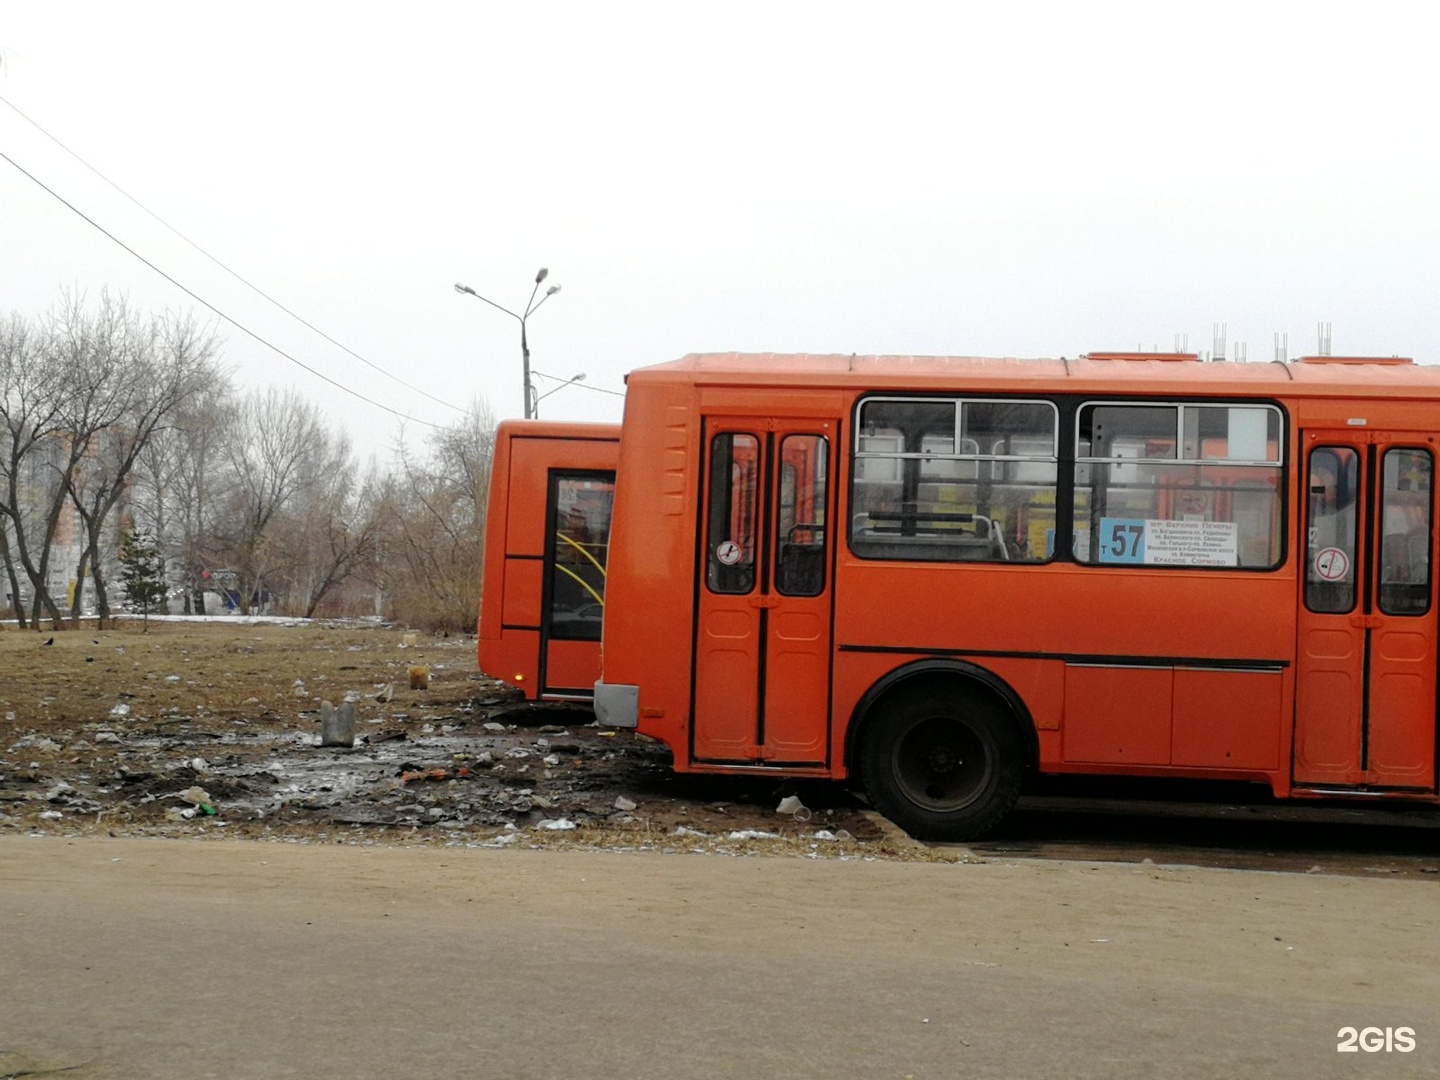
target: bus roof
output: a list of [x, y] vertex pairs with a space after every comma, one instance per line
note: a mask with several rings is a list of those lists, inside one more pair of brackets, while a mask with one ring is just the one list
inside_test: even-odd
[[1043, 359], [825, 354], [719, 353], [694, 355], [633, 371], [626, 382], [682, 382], [702, 386], [797, 386], [882, 390], [959, 389], [1018, 393], [1057, 392], [1089, 393], [1140, 389], [1178, 393], [1231, 393], [1320, 396], [1408, 397], [1440, 395], [1440, 365], [1419, 365], [1400, 357], [1310, 357], [1291, 362], [1202, 362], [1192, 354], [1097, 353], [1076, 358]]
[[620, 424], [583, 421], [558, 421], [534, 419], [507, 419], [500, 422], [496, 429], [497, 436], [563, 439], [585, 439], [618, 440], [620, 433]]

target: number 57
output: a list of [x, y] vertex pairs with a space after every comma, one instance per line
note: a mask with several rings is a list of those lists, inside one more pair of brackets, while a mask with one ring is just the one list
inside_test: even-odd
[[1138, 556], [1144, 537], [1144, 526], [1139, 524], [1114, 523], [1111, 528], [1109, 543], [1111, 554], [1118, 559]]

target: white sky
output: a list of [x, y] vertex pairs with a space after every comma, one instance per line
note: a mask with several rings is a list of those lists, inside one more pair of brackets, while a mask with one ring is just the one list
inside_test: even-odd
[[[538, 266], [564, 287], [529, 322], [534, 368], [618, 391], [625, 371], [695, 351], [742, 350], [1051, 356], [1140, 347], [1209, 349], [1216, 321], [1258, 361], [1272, 358], [1274, 332], [1288, 332], [1291, 358], [1315, 351], [1317, 321], [1333, 323], [1333, 352], [1436, 358], [1440, 327], [1440, 66], [1434, 62], [1435, 23], [1421, 4], [893, 3], [436, 3], [388, 4], [0, 1], [0, 95], [191, 240], [362, 356], [449, 403], [484, 396], [499, 417], [521, 414], [518, 322], [451, 288], [459, 280], [509, 309], [523, 308]], [[447, 422], [458, 414], [368, 369], [226, 276], [0, 103], [0, 151], [221, 310], [332, 379], [424, 421]], [[68, 287], [121, 289], [142, 309], [201, 308], [0, 159], [0, 308], [38, 316]], [[395, 418], [329, 387], [227, 325], [225, 355], [245, 384], [294, 384], [347, 427], [362, 451], [386, 453]], [[618, 420], [621, 398], [567, 386], [541, 403], [542, 416]]]

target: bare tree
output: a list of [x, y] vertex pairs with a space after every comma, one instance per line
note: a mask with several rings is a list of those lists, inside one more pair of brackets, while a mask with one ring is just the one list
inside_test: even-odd
[[156, 534], [179, 569], [185, 614], [205, 614], [204, 596], [211, 574], [223, 556], [216, 525], [230, 483], [222, 450], [228, 441], [237, 403], [228, 376], [219, 372], [178, 410], [171, 425], [158, 430], [142, 455], [142, 479], [134, 506], [136, 515]]
[[486, 404], [474, 402], [461, 422], [430, 437], [428, 458], [415, 458], [402, 443], [397, 452], [398, 474], [392, 478], [386, 495], [388, 509], [381, 569], [394, 614], [404, 622], [453, 631], [473, 625], [478, 608], [480, 567], [483, 554], [484, 516], [494, 442], [494, 419]]
[[123, 384], [116, 393], [124, 407], [121, 420], [93, 433], [85, 453], [68, 476], [68, 492], [86, 533], [77, 569], [70, 617], [78, 620], [87, 565], [93, 577], [100, 620], [110, 617], [101, 548], [102, 533], [113, 510], [125, 495], [138, 460], [158, 431], [172, 423], [184, 405], [196, 397], [216, 375], [217, 342], [212, 328], [199, 327], [191, 314], [153, 321], [149, 335], [135, 335], [139, 346], [131, 350], [128, 366], [116, 379]]
[[41, 335], [16, 313], [0, 325], [0, 438], [4, 438], [0, 453], [0, 546], [13, 605], [22, 628], [28, 624], [21, 599], [20, 568], [30, 579], [34, 561], [28, 546], [34, 530], [35, 487], [47, 476], [39, 467], [39, 459], [61, 430], [65, 400], [64, 385], [53, 352], [43, 347]]
[[111, 395], [112, 347], [125, 336], [121, 308], [106, 295], [99, 317], [87, 317], [78, 298], [67, 295], [58, 311], [52, 312], [38, 329], [20, 329], [17, 316], [10, 323], [0, 377], [0, 420], [4, 425], [5, 446], [0, 467], [5, 482], [4, 511], [11, 534], [5, 548], [20, 622], [27, 625], [19, 603], [17, 560], [32, 590], [31, 621], [37, 624], [43, 609], [57, 624], [62, 617], [48, 587], [52, 545], [61, 524], [68, 476], [87, 446], [89, 434], [112, 419], [115, 410]]
[[76, 569], [69, 615], [79, 617], [85, 579], [90, 577], [102, 618], [108, 616], [107, 574], [112, 570], [111, 530], [144, 528], [183, 569], [187, 611], [202, 611], [205, 585], [231, 590], [242, 611], [275, 597], [304, 614], [356, 606], [359, 584], [389, 593], [392, 614], [441, 630], [468, 627], [475, 619], [494, 422], [484, 405], [476, 402], [463, 422], [430, 437], [420, 455], [401, 447], [393, 473], [358, 467], [347, 440], [332, 433], [316, 408], [292, 390], [254, 390], [237, 399], [216, 362], [216, 338], [188, 317], [142, 318], [106, 291], [95, 309], [68, 295], [51, 315], [33, 324], [15, 316], [0, 324], [0, 563], [16, 606], [28, 586], [28, 626], [45, 614], [60, 623], [61, 559]]
[[63, 520], [72, 480], [82, 461], [91, 454], [98, 436], [123, 422], [132, 404], [133, 384], [128, 372], [150, 354], [156, 330], [132, 311], [126, 300], [103, 290], [98, 308], [92, 313], [86, 309], [83, 296], [68, 293], [45, 320], [41, 345], [53, 374], [63, 388], [52, 432], [44, 449], [45, 481], [31, 490], [36, 513], [32, 529], [17, 528], [20, 559], [33, 588], [32, 620], [38, 623], [43, 609], [57, 625], [63, 616], [48, 586], [55, 541], [63, 523], [68, 535], [72, 523]]
[[288, 609], [312, 618], [326, 601], [338, 597], [346, 583], [363, 574], [370, 577], [377, 554], [381, 528], [383, 479], [373, 461], [363, 473], [351, 454], [347, 438], [333, 438], [327, 451], [298, 493], [290, 511], [276, 524], [275, 533], [276, 577], [286, 581]]
[[241, 612], [250, 613], [253, 604], [266, 595], [266, 579], [275, 558], [269, 543], [271, 526], [314, 476], [311, 464], [325, 457], [331, 439], [318, 409], [293, 390], [270, 390], [249, 392], [240, 400], [222, 452], [231, 473], [231, 488], [226, 496], [222, 522], [217, 526], [218, 540], [229, 559]]

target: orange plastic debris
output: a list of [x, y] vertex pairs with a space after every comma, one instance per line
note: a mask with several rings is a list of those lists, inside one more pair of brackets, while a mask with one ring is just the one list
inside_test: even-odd
[[402, 772], [401, 777], [402, 783], [408, 783], [419, 780], [442, 780], [447, 779], [448, 775], [447, 771], [441, 767], [427, 770]]

